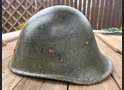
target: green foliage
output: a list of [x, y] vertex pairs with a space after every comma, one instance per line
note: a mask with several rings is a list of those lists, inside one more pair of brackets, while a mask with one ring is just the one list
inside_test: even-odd
[[104, 31], [115, 32], [119, 32], [119, 29], [117, 28], [113, 28], [115, 27], [112, 28], [100, 29]]
[[26, 21], [22, 23], [18, 26], [17, 27], [18, 30], [22, 30], [25, 25], [27, 22], [28, 21]]

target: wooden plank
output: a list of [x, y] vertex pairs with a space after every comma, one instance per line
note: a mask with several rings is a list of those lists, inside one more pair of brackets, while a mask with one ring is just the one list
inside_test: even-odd
[[7, 51], [5, 50], [14, 49], [15, 46], [17, 41], [13, 41], [13, 42], [8, 43], [6, 46], [2, 47], [2, 53], [5, 53]]
[[120, 28], [118, 25], [119, 16], [119, 14], [121, 11], [122, 0], [115, 0], [115, 8], [116, 12], [114, 12], [115, 16], [116, 17], [118, 17], [118, 18], [113, 18], [115, 19], [114, 23], [114, 27], [119, 27]]
[[95, 13], [94, 19], [93, 28], [96, 29], [97, 29], [97, 28], [98, 22], [97, 24], [98, 20], [97, 22], [98, 18], [98, 14], [99, 8], [99, 0], [96, 0], [95, 12], [94, 15]]
[[66, 5], [69, 6], [69, 0], [66, 0]]
[[19, 81], [19, 84], [13, 89], [16, 90], [20, 90], [20, 88], [23, 90], [67, 90], [67, 84], [62, 82], [58, 82], [53, 80], [53, 81], [50, 80], [38, 79], [26, 77], [22, 79], [20, 83]]
[[[111, 27], [116, 27], [117, 26], [117, 20], [118, 18], [115, 18], [115, 17], [120, 17], [118, 15], [119, 13], [118, 11], [120, 11], [121, 8], [117, 8], [122, 5], [122, 3], [119, 4], [120, 0], [113, 0], [113, 7], [112, 7], [111, 25], [110, 25]], [[118, 5], [120, 5], [118, 6]]]
[[109, 28], [110, 26], [111, 17], [112, 15], [111, 16], [112, 10], [113, 0], [106, 0], [105, 5], [104, 17], [103, 24], [103, 28]]
[[111, 15], [112, 13], [111, 18], [110, 27], [113, 27], [114, 25], [114, 20], [116, 20], [112, 18], [115, 18], [115, 14], [116, 10], [115, 7], [114, 3], [115, 5], [115, 0], [113, 0], [112, 10]]
[[12, 73], [9, 69], [6, 69], [2, 74], [2, 89], [5, 90], [12, 90], [18, 83], [22, 78], [22, 77]]
[[8, 68], [8, 64], [11, 59], [12, 59], [12, 54], [11, 56], [2, 61], [2, 71], [6, 70]]
[[88, 0], [88, 2], [87, 6], [88, 4], [87, 9], [87, 18], [90, 22], [90, 16], [91, 12], [90, 12], [91, 0]]
[[100, 4], [99, 16], [98, 23], [98, 29], [101, 29], [102, 27], [103, 17], [104, 13], [103, 15], [104, 11], [104, 0], [99, 0], [101, 1]]
[[97, 37], [104, 41], [104, 43], [105, 43], [109, 46], [114, 50], [117, 52], [121, 53], [122, 55], [122, 42], [110, 37], [107, 37], [107, 35], [97, 34], [95, 34]]
[[83, 3], [83, 14], [86, 15], [86, 0], [84, 0]]
[[110, 28], [111, 27], [110, 24], [112, 14], [112, 10], [113, 0], [107, 0], [107, 7], [106, 5], [107, 9], [107, 14], [106, 12], [107, 18], [106, 19], [105, 26], [106, 28]]
[[102, 53], [108, 56], [112, 62], [113, 66], [112, 76], [116, 82], [120, 89], [122, 89], [122, 55], [116, 52], [107, 45], [101, 40], [97, 37], [96, 38], [97, 44], [101, 52]]
[[[9, 52], [9, 50], [14, 49], [17, 42], [17, 40], [14, 41], [9, 43], [5, 46], [3, 47], [2, 48], [2, 55]], [[4, 58], [3, 56], [2, 58]], [[6, 57], [6, 56], [5, 55], [5, 57]]]
[[104, 8], [105, 6], [104, 11], [104, 15], [103, 19], [104, 17], [103, 22], [102, 28], [107, 28], [105, 26], [107, 19], [107, 13], [108, 9], [107, 5], [108, 1], [107, 3], [108, 0], [105, 0], [105, 4]]
[[121, 7], [119, 15], [119, 18], [117, 24], [118, 24], [118, 28], [121, 28], [122, 24], [122, 5]]
[[65, 3], [65, 0], [62, 0], [62, 5], [66, 4]]
[[91, 20], [91, 25], [94, 30], [94, 26], [95, 16], [95, 8], [96, 4], [95, 6], [96, 1], [94, 0], [92, 0], [92, 7]]
[[79, 85], [69, 84], [69, 90], [119, 90], [119, 88], [118, 87], [110, 75], [108, 78], [103, 81], [103, 82], [92, 85]]
[[56, 5], [60, 5], [60, 0], [56, 0]]
[[2, 60], [4, 60], [12, 55], [16, 44], [17, 42], [17, 40], [14, 41], [9, 43], [4, 47], [2, 49]]
[[122, 35], [106, 35], [107, 37], [111, 37], [115, 39], [121, 43], [122, 46]]
[[74, 7], [75, 8], [77, 9], [77, 0], [75, 0]]
[[40, 90], [67, 90], [67, 83], [60, 82], [54, 81], [46, 80], [46, 82], [42, 85]]
[[11, 49], [9, 50], [5, 53], [2, 54], [2, 61], [9, 57], [13, 54], [14, 50], [15, 49]]
[[[82, 0], [79, 0], [79, 11], [81, 11], [82, 10]], [[86, 1], [84, 3], [86, 3]], [[86, 6], [85, 6], [86, 7]], [[85, 8], [86, 9], [86, 8]]]
[[70, 0], [70, 6], [73, 7], [73, 0]]
[[20, 83], [13, 89], [16, 90], [21, 90], [19, 89], [24, 90], [40, 90], [40, 88], [44, 82], [46, 80], [40, 79], [31, 78], [27, 77], [25, 77], [20, 81], [22, 82], [18, 82]]

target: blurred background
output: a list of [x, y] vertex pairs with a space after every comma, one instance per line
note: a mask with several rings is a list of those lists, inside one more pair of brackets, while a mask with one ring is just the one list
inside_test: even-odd
[[41, 10], [48, 7], [56, 5], [65, 5], [73, 7], [77, 9], [83, 13], [87, 18], [90, 22], [93, 29], [99, 30], [103, 28], [110, 28], [112, 27], [121, 28], [122, 22], [122, 0], [2, 0], [2, 33], [5, 33], [14, 31], [18, 30], [22, 30], [23, 27], [27, 20], [36, 13]]

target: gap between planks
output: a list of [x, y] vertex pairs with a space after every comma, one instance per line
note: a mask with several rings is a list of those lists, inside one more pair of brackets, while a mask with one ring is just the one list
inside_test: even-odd
[[109, 46], [114, 50], [119, 53], [122, 54], [122, 38], [121, 37], [123, 36], [115, 35], [117, 36], [113, 35], [114, 36], [110, 35], [111, 36], [107, 35], [99, 34], [95, 33], [95, 37], [96, 36]]

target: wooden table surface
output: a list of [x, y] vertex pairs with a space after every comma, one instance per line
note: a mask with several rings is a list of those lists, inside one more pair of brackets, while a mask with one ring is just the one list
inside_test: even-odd
[[122, 35], [111, 35], [95, 34], [95, 37], [99, 48], [101, 52], [105, 54], [111, 59], [113, 66], [113, 70], [111, 75], [103, 81], [99, 83], [92, 85], [84, 86], [86, 85], [78, 85], [72, 84], [65, 82], [56, 81], [52, 80], [39, 79], [27, 77], [20, 76], [12, 73], [8, 68], [8, 66], [7, 66], [9, 61], [12, 57], [12, 56], [17, 40], [9, 43], [6, 46], [2, 47], [2, 86], [3, 90], [13, 90], [11, 89], [18, 90], [121, 90], [122, 88]]

